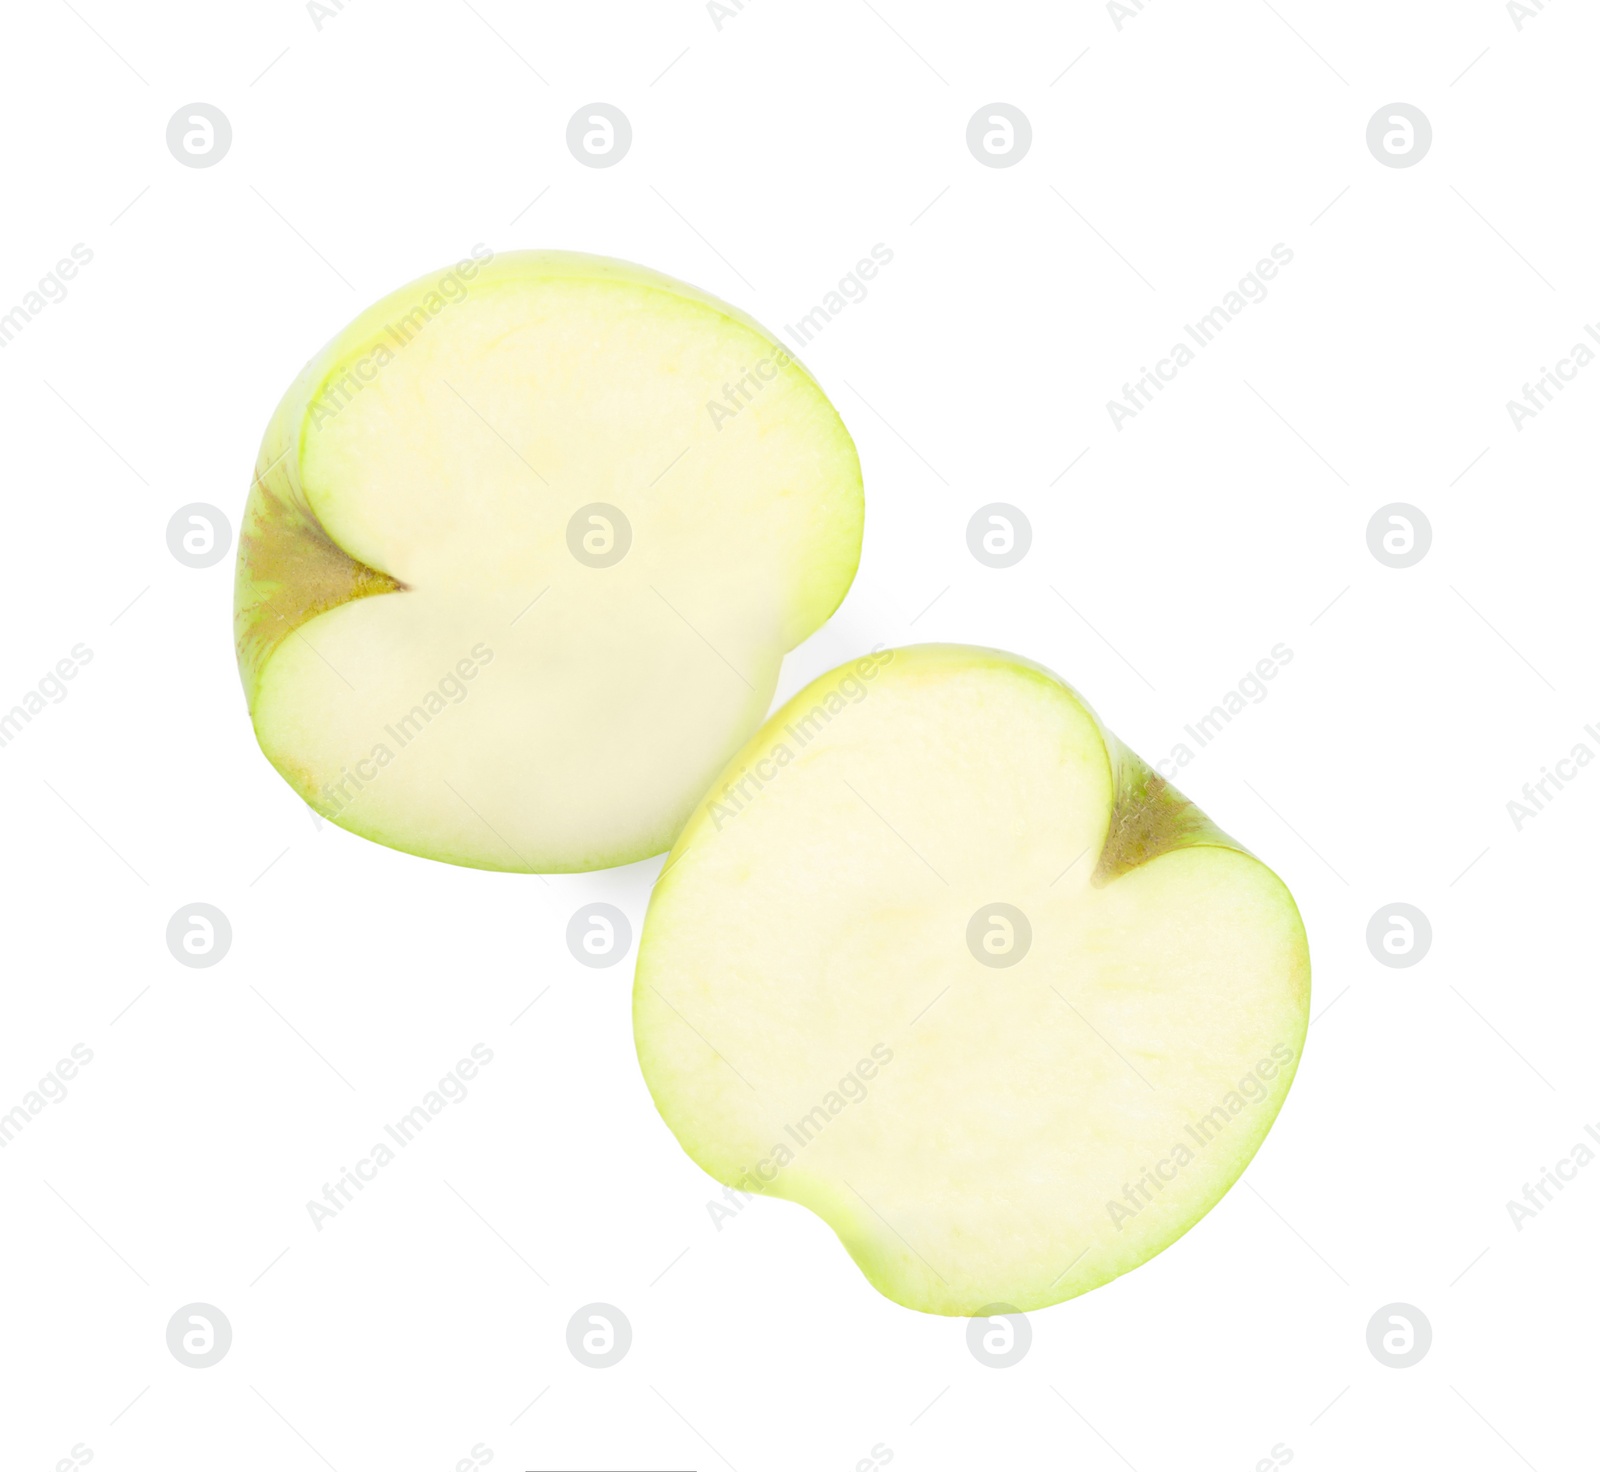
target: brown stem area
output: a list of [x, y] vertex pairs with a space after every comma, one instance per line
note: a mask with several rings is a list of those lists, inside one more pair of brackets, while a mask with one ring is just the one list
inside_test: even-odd
[[258, 478], [253, 489], [241, 535], [238, 575], [240, 596], [236, 613], [238, 656], [249, 685], [281, 643], [310, 620], [353, 599], [406, 590], [404, 583], [351, 557], [330, 536], [314, 516], [273, 492]]
[[1218, 846], [1239, 849], [1239, 845], [1225, 835], [1204, 813], [1139, 757], [1112, 741], [1118, 796], [1107, 838], [1091, 882], [1101, 887], [1135, 868], [1175, 849], [1192, 846]]

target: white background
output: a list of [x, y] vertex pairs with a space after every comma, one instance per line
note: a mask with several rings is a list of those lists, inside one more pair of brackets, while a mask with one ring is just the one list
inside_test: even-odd
[[[720, 28], [691, 0], [530, 8], [502, 0], [352, 0], [319, 30], [301, 4], [41, 2], [7, 17], [1, 313], [81, 241], [94, 261], [0, 352], [7, 492], [0, 707], [9, 708], [79, 641], [94, 659], [1, 754], [6, 912], [0, 1112], [81, 1043], [95, 1060], [0, 1153], [0, 1463], [27, 1472], [91, 1448], [96, 1469], [449, 1469], [481, 1443], [501, 1468], [852, 1469], [881, 1442], [899, 1468], [1252, 1469], [1281, 1442], [1299, 1469], [1592, 1467], [1600, 1161], [1518, 1232], [1505, 1206], [1600, 1121], [1593, 916], [1600, 768], [1590, 768], [1517, 832], [1505, 805], [1600, 722], [1593, 631], [1597, 364], [1518, 432], [1504, 405], [1599, 319], [1592, 11], [1564, 0], [1517, 28], [1503, 4], [1151, 0], [1119, 29], [1102, 5], [754, 0]], [[716, 1230], [706, 1204], [717, 1196], [652, 1110], [631, 1050], [628, 963], [590, 971], [565, 950], [568, 916], [604, 898], [640, 922], [657, 865], [549, 880], [449, 869], [319, 826], [255, 749], [232, 659], [230, 561], [192, 571], [167, 552], [167, 519], [190, 501], [239, 515], [264, 422], [301, 363], [367, 302], [484, 244], [616, 254], [697, 283], [780, 329], [808, 310], [879, 241], [894, 261], [803, 353], [857, 438], [869, 490], [865, 556], [839, 616], [786, 662], [780, 696], [870, 645], [947, 639], [1010, 648], [1059, 670], [1133, 748], [1155, 761], [1280, 641], [1294, 661], [1181, 775], [1188, 795], [1289, 881], [1312, 937], [1315, 1020], [1291, 1098], [1243, 1182], [1170, 1251], [1102, 1290], [1032, 1316], [1032, 1352], [1004, 1372], [975, 1362], [961, 1321], [916, 1315], [877, 1296], [818, 1218], [762, 1200]], [[305, 1206], [477, 1042], [495, 1052], [470, 1093], [319, 1233]], [[1295, 260], [1154, 405], [1118, 432], [1104, 406], [1280, 241]], [[1026, 561], [994, 572], [967, 553], [967, 519], [992, 500], [1021, 506], [1035, 529]], [[213, 970], [179, 967], [163, 941], [169, 916], [198, 900], [228, 914], [233, 949]], [[631, 118], [633, 149], [616, 168], [582, 168], [565, 147], [568, 117], [600, 99]], [[615, 1369], [580, 1367], [565, 1347], [568, 1317], [594, 1300], [626, 1312], [635, 1343]], [[215, 168], [183, 169], [165, 149], [167, 119], [195, 100], [223, 109], [235, 141]], [[982, 168], [964, 145], [968, 118], [997, 99], [1027, 113], [1034, 144], [1015, 168]], [[1431, 918], [1432, 951], [1413, 969], [1381, 967], [1364, 943], [1369, 917], [1400, 900]], [[1367, 119], [1397, 99], [1428, 115], [1435, 141], [1416, 167], [1383, 168], [1366, 148]], [[1390, 501], [1421, 507], [1435, 540], [1420, 565], [1394, 571], [1368, 553], [1366, 523]], [[1398, 1300], [1427, 1314], [1435, 1341], [1414, 1369], [1380, 1365], [1365, 1345], [1369, 1317]], [[168, 1354], [167, 1319], [196, 1300], [228, 1315], [232, 1352], [203, 1372]]]

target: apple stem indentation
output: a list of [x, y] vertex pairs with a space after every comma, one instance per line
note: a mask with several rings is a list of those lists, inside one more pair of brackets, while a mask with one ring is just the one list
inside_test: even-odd
[[1117, 797], [1105, 843], [1090, 883], [1101, 888], [1124, 874], [1168, 852], [1190, 846], [1222, 847], [1248, 852], [1219, 829], [1201, 810], [1132, 751], [1108, 736], [1108, 744], [1114, 756]]
[[237, 654], [247, 690], [254, 690], [257, 675], [274, 651], [296, 630], [319, 615], [354, 599], [407, 590], [403, 582], [354, 558], [334, 541], [314, 514], [273, 491], [258, 476], [252, 490], [241, 535], [236, 627]]

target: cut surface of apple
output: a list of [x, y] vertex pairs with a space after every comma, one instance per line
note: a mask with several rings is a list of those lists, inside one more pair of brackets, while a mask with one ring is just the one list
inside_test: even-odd
[[706, 294], [637, 265], [553, 251], [490, 258], [479, 257], [411, 284], [367, 310], [309, 364], [278, 407], [262, 446], [240, 540], [234, 632], [254, 730], [265, 754], [312, 808], [359, 835], [423, 856], [490, 869], [555, 873], [626, 863], [666, 850], [713, 777], [768, 711], [782, 657], [836, 609], [856, 571], [862, 531], [861, 475], [852, 440], [814, 379], [758, 323]]
[[1082, 700], [1050, 672], [1010, 654], [958, 646], [922, 646], [872, 654], [811, 684], [775, 715], [725, 770], [685, 827], [655, 888], [641, 939], [634, 1000], [636, 1050], [658, 1110], [690, 1156], [723, 1184], [804, 1204], [830, 1224], [875, 1288], [902, 1305], [949, 1316], [1046, 1306], [1101, 1285], [1163, 1251], [1220, 1200], [1264, 1140], [1298, 1065], [1309, 1012], [1309, 958], [1301, 919], [1287, 888], [1107, 732]]

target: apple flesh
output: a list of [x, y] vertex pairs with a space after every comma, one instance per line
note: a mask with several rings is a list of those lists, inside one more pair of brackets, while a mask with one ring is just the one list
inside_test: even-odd
[[758, 323], [696, 289], [626, 262], [543, 251], [468, 262], [410, 285], [370, 308], [314, 359], [284, 397], [266, 433], [243, 524], [236, 584], [236, 647], [253, 725], [266, 757], [314, 809], [354, 832], [409, 853], [490, 869], [554, 873], [627, 863], [667, 849], [707, 784], [768, 711], [783, 654], [813, 632], [840, 602], [856, 571], [863, 522], [859, 463], [849, 434], [813, 378]]
[[1029, 1310], [1082, 1294], [1149, 1260], [1193, 1226], [1240, 1176], [1279, 1111], [1300, 1058], [1309, 1006], [1309, 957], [1300, 916], [1285, 886], [1107, 732], [1081, 698], [1048, 671], [1012, 655], [959, 646], [924, 646], [876, 654], [821, 678], [777, 713], [726, 769], [682, 832], [653, 893], [641, 940], [634, 1004], [637, 1053], [659, 1112], [690, 1156], [721, 1183], [806, 1205], [833, 1228], [874, 1287], [894, 1301], [926, 1312], [972, 1316], [997, 1304]]

